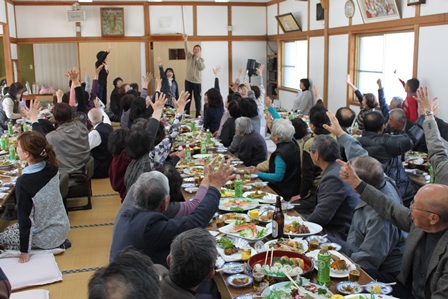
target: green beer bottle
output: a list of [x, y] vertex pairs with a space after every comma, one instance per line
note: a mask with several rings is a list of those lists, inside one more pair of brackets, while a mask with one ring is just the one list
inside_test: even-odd
[[328, 244], [323, 244], [319, 253], [318, 254], [318, 276], [317, 281], [319, 285], [324, 285], [328, 287], [330, 286], [330, 266], [331, 256], [329, 252], [328, 251]]

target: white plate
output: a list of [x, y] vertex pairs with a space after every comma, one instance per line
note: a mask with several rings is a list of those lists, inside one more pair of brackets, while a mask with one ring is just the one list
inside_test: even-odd
[[301, 233], [303, 234], [297, 233], [289, 233], [285, 232], [286, 235], [292, 236], [296, 236], [300, 237], [312, 235], [316, 234], [322, 231], [323, 227], [318, 224], [310, 222], [305, 221], [305, 222], [299, 217], [294, 217], [286, 216], [285, 219], [285, 225], [290, 224], [294, 221], [298, 222], [307, 226], [310, 232], [308, 233]]
[[[224, 249], [218, 245], [216, 246], [218, 253], [225, 262], [230, 262], [241, 261], [241, 249], [238, 249], [238, 252], [235, 253], [231, 255], [227, 255], [224, 253]], [[252, 247], [251, 250], [251, 256], [256, 254], [257, 253]], [[234, 273], [238, 273], [240, 272], [236, 272]]]
[[[331, 250], [329, 250], [330, 253], [346, 261], [346, 262], [348, 269], [343, 271], [337, 270], [331, 268], [330, 271], [330, 276], [334, 278], [343, 278], [348, 277], [350, 270], [352, 270], [356, 269], [356, 268], [355, 264], [342, 254], [337, 251]], [[319, 249], [307, 253], [306, 256], [310, 257], [308, 258], [313, 258], [315, 262], [315, 268], [317, 271], [318, 265], [318, 254], [320, 250]], [[330, 264], [333, 263], [333, 259], [332, 259]]]
[[[186, 174], [191, 175], [200, 175], [204, 173], [204, 167], [202, 166], [195, 166], [193, 167], [186, 168], [182, 171]], [[193, 172], [193, 169], [199, 169], [201, 170], [200, 173]]]
[[193, 194], [191, 193], [196, 193], [198, 191], [198, 187], [191, 187], [183, 189], [188, 193]]
[[[271, 285], [262, 292], [261, 296], [264, 298], [268, 297], [271, 292], [273, 289], [286, 291], [285, 292], [285, 296], [279, 297], [277, 297], [282, 299], [285, 298], [292, 298], [289, 294], [293, 287], [294, 288], [295, 288], [293, 284], [289, 281], [284, 281], [286, 282], [282, 282]], [[320, 299], [331, 298], [332, 294], [328, 289], [324, 286], [317, 285], [313, 283], [310, 283], [308, 279], [302, 278], [301, 278], [304, 286], [309, 285], [315, 285], [316, 287], [325, 289], [331, 294], [329, 298], [324, 295], [318, 295], [317, 293], [313, 293], [309, 291], [308, 291], [301, 286], [300, 287], [300, 292], [302, 295], [305, 294], [312, 296], [311, 298], [318, 298]]]
[[[336, 287], [337, 291], [343, 294], [347, 294], [360, 293], [363, 291], [363, 287], [360, 286], [359, 283], [355, 282], [346, 281], [342, 281], [338, 283], [337, 283]], [[353, 290], [353, 292], [347, 292], [345, 289], [347, 288], [352, 288]]]
[[[291, 250], [287, 248], [282, 249], [278, 249], [281, 250], [291, 251], [298, 252], [304, 254], [307, 250], [308, 252], [308, 243], [307, 241], [302, 239], [303, 238], [295, 238], [290, 240], [295, 241], [296, 241], [300, 243], [302, 245], [303, 251]], [[269, 251], [272, 249], [268, 246], [277, 242], [279, 240], [272, 240], [267, 242], [266, 242], [264, 246], [267, 251]]]
[[[259, 201], [261, 203], [275, 204], [277, 195], [275, 194], [270, 193], [262, 191], [261, 192], [267, 193], [261, 198], [253, 198]], [[247, 198], [251, 195], [257, 192], [258, 191], [249, 191], [251, 192], [247, 192], [243, 193], [243, 197]]]
[[184, 183], [180, 185], [182, 186], [180, 187], [184, 188], [188, 188], [195, 187], [195, 183]]
[[202, 159], [206, 158], [210, 157], [209, 158], [213, 157], [213, 154], [196, 154], [192, 156], [195, 159]]
[[[242, 263], [234, 262], [229, 262], [224, 264], [220, 267], [219, 268], [221, 269], [231, 267], [235, 267], [237, 268], [226, 269], [228, 270], [224, 270], [221, 272], [228, 274], [236, 274], [241, 273], [245, 270], [246, 266]], [[236, 267], [236, 266], [240, 266], [241, 267]]]
[[257, 200], [244, 199], [226, 198], [220, 200], [219, 209], [221, 210], [235, 212], [239, 212], [231, 209], [233, 208], [241, 208], [243, 212], [244, 211], [250, 210], [256, 208], [259, 204]]
[[[254, 279], [250, 276], [245, 274], [235, 274], [228, 277], [227, 276], [226, 282], [230, 285], [234, 287], [246, 287], [252, 284], [253, 280]], [[247, 283], [243, 284], [235, 284], [232, 282], [236, 279], [243, 279], [243, 278], [247, 280]]]
[[256, 237], [246, 237], [242, 236], [237, 232], [233, 232], [233, 230], [234, 224], [229, 224], [229, 225], [219, 228], [219, 231], [228, 235], [244, 239], [250, 241], [256, 241], [261, 240], [267, 236], [272, 233], [272, 227], [266, 227], [256, 226], [256, 229], [258, 233], [262, 230], [266, 231], [264, 235], [260, 237], [254, 236]]
[[[242, 221], [250, 222], [250, 219], [248, 215], [241, 213], [227, 213], [222, 215], [225, 223], [229, 224], [231, 223], [235, 223], [237, 220]], [[226, 219], [225, 215], [232, 215], [235, 214], [239, 217], [245, 219], [238, 219], [232, 218]]]
[[[358, 299], [360, 298], [371, 299], [372, 297], [376, 299], [399, 299], [399, 298], [387, 295], [375, 294], [367, 294], [363, 293], [365, 294], [355, 294], [347, 295], [343, 298], [348, 299]], [[361, 296], [363, 297], [360, 297]]]
[[384, 285], [384, 283], [372, 281], [372, 282], [367, 283], [365, 287], [365, 290], [370, 293], [371, 292], [372, 292], [376, 284], [380, 287], [382, 294], [386, 295], [391, 293], [393, 290], [392, 286]]
[[[262, 216], [264, 216], [270, 211], [274, 212], [275, 211], [275, 207], [271, 206], [263, 206], [256, 210], [258, 210], [259, 217]], [[270, 219], [266, 221], [261, 220], [258, 217], [258, 221], [262, 222], [263, 223], [267, 223], [271, 221], [273, 219]], [[250, 218], [250, 211], [248, 211], [248, 214]]]

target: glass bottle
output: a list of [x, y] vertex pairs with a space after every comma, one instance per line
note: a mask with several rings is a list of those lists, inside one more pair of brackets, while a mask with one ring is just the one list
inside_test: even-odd
[[211, 142], [211, 134], [209, 129], [207, 129], [206, 132], [206, 140], [207, 144], [210, 144]]
[[430, 179], [429, 183], [434, 183], [435, 181], [435, 176], [433, 166], [429, 163], [428, 162], [429, 168]]
[[13, 135], [13, 125], [11, 121], [8, 123], [8, 133], [9, 135]]
[[190, 161], [191, 159], [191, 149], [189, 144], [187, 142], [185, 150], [185, 159], [186, 161]]
[[285, 218], [283, 213], [282, 208], [280, 196], [277, 196], [276, 201], [276, 207], [272, 220], [272, 237], [275, 239], [282, 238], [284, 235], [284, 218]]
[[328, 251], [328, 244], [322, 244], [320, 252], [318, 254], [318, 274], [317, 281], [319, 285], [324, 285], [328, 287], [330, 286], [330, 268], [331, 256], [329, 252]]

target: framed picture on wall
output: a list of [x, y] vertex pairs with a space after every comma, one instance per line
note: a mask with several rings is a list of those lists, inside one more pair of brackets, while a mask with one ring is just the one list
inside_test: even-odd
[[408, 0], [407, 3], [408, 6], [420, 4], [425, 4], [426, 2], [426, 0]]
[[301, 31], [301, 29], [297, 22], [294, 18], [291, 12], [286, 14], [276, 16], [276, 18], [279, 24], [284, 32]]
[[101, 32], [102, 36], [124, 36], [124, 12], [123, 8], [101, 8]]
[[382, 1], [370, 0], [358, 0], [359, 9], [361, 13], [364, 23], [380, 22], [385, 21], [400, 19], [398, 8], [395, 0]]

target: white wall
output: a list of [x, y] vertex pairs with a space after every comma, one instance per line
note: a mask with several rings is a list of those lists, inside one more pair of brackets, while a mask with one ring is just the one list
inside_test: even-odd
[[280, 99], [280, 105], [287, 110], [291, 110], [293, 106], [293, 102], [297, 93], [283, 90], [280, 90], [278, 96], [279, 101]]
[[419, 42], [418, 65], [418, 77], [421, 86], [428, 86], [430, 95], [431, 98], [438, 97], [439, 111], [439, 117], [448, 122], [448, 103], [446, 99], [447, 91], [446, 84], [446, 70], [448, 67], [446, 52], [448, 45], [448, 40], [443, 38], [437, 38], [437, 47], [434, 42], [435, 37], [440, 37], [445, 36], [448, 31], [448, 25], [443, 25], [439, 26], [423, 27], [420, 30]]
[[308, 77], [312, 86], [317, 85], [319, 86], [319, 91], [323, 97], [323, 92], [324, 80], [324, 37], [313, 37], [309, 39], [309, 75]]
[[319, 2], [320, 4], [320, 0], [309, 0], [310, 6], [310, 30], [319, 30], [324, 29], [324, 21], [316, 21], [316, 6]]
[[18, 57], [17, 44], [12, 44], [11, 42], [10, 46], [11, 52], [11, 59], [16, 60], [14, 59], [18, 59]]
[[[7, 23], [6, 12], [6, 5], [5, 0], [0, 0], [0, 22]], [[3, 31], [0, 32], [3, 33]]]
[[[202, 51], [203, 57], [205, 61], [206, 67], [202, 73], [202, 95], [210, 88], [214, 87], [214, 78], [213, 69], [217, 66], [221, 66], [221, 71], [219, 75], [220, 90], [224, 100], [228, 94], [228, 52], [228, 42], [201, 42]], [[216, 55], [217, 52], [220, 55]]]
[[[75, 22], [67, 22], [67, 11], [71, 10], [71, 6], [16, 6], [16, 15], [20, 16], [20, 20], [29, 20], [27, 21], [21, 21], [17, 22], [17, 29], [18, 37], [23, 38], [42, 38], [47, 37], [51, 38], [62, 37], [76, 37], [75, 26]], [[97, 19], [98, 25], [99, 23], [99, 19]]]
[[[335, 113], [338, 108], [346, 106], [347, 90], [347, 86], [345, 82], [346, 72], [347, 74], [348, 54], [348, 35], [344, 34], [344, 35], [329, 36], [329, 47], [331, 50], [329, 54], [329, 62], [328, 85], [328, 109], [334, 113]], [[322, 93], [322, 86], [319, 91]]]
[[15, 16], [14, 7], [12, 4], [8, 3], [7, 4], [8, 21], [9, 27], [9, 31], [10, 37], [14, 38], [17, 37], [16, 27], [15, 20]]
[[[185, 32], [188, 36], [193, 34], [193, 15], [192, 6], [149, 6], [151, 34], [170, 34], [183, 33], [185, 27]], [[184, 26], [183, 28], [182, 20], [184, 20]]]
[[444, 13], [448, 12], [448, 1], [425, 1], [428, 3], [421, 5], [421, 11], [420, 13], [422, 16], [436, 14]]
[[[288, 13], [292, 13], [297, 22], [303, 31], [307, 31], [308, 29], [308, 2], [298, 1], [285, 1], [279, 3], [279, 15]], [[283, 32], [281, 28], [280, 27], [279, 31], [281, 34]], [[273, 21], [276, 22], [276, 20], [274, 17]]]
[[197, 6], [197, 34], [200, 36], [214, 35], [221, 36], [227, 36], [228, 34], [227, 25], [228, 27], [227, 12], [227, 6]]
[[266, 7], [246, 7], [236, 6], [231, 9], [232, 13], [232, 17], [233, 35], [251, 35], [255, 36], [260, 35], [266, 35]]
[[[345, 15], [345, 4], [346, 0], [331, 0], [333, 1], [329, 1], [328, 0], [330, 9], [329, 12], [329, 27], [332, 28], [339, 27], [348, 26], [349, 22], [349, 20]], [[356, 2], [355, 0], [354, 3]]]
[[278, 24], [276, 20], [275, 16], [278, 15], [278, 6], [279, 5], [275, 4], [267, 7], [267, 34], [270, 35], [274, 35], [278, 34]]

